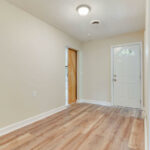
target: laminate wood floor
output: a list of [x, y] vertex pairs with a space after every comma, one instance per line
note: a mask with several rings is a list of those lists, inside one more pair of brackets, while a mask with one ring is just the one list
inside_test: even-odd
[[66, 109], [47, 118], [25, 127], [18, 130], [7, 135], [0, 137], [0, 150], [144, 150], [144, 122], [141, 111], [134, 109], [114, 107], [106, 107], [97, 105], [89, 104], [73, 104]]

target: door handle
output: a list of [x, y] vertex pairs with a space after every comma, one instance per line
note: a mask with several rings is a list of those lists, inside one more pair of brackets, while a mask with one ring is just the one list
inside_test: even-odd
[[118, 79], [113, 79], [114, 82], [118, 81], [116, 80]]

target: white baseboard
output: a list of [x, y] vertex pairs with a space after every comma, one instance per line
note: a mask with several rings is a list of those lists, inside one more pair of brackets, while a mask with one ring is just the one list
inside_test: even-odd
[[27, 119], [13, 124], [0, 129], [0, 136], [2, 136], [9, 133], [21, 128], [31, 124], [38, 121], [50, 116], [67, 108], [69, 106], [63, 106], [56, 108], [44, 113], [38, 115]]
[[104, 101], [92, 100], [78, 99], [77, 102], [80, 103], [87, 103], [100, 105], [105, 106], [112, 106], [112, 103], [110, 102]]

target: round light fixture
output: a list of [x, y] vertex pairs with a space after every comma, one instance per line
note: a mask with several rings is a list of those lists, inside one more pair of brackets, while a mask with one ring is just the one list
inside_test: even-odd
[[77, 11], [80, 16], [84, 16], [88, 15], [88, 14], [90, 11], [90, 7], [87, 5], [80, 5], [77, 7]]

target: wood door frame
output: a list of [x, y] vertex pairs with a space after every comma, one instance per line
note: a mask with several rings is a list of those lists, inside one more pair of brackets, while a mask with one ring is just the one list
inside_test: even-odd
[[[71, 50], [76, 52], [76, 67], [77, 65], [76, 70], [76, 103], [77, 101], [77, 96], [78, 92], [77, 88], [78, 82], [78, 50], [75, 49], [67, 46], [66, 49], [65, 54], [66, 52], [68, 56], [68, 51]], [[69, 92], [66, 99], [66, 103], [65, 101], [66, 105], [69, 105]], [[70, 59], [69, 58], [67, 55], [66, 59], [68, 59], [67, 61]], [[68, 66], [68, 62], [67, 62], [67, 66]], [[65, 67], [66, 67], [66, 66], [65, 65]], [[69, 85], [69, 82], [68, 83]], [[69, 87], [69, 86], [68, 85], [68, 87]], [[68, 88], [68, 90], [69, 90], [69, 89]]]
[[140, 109], [144, 109], [144, 105], [143, 94], [143, 81], [144, 83], [143, 78], [143, 42], [141, 41], [139, 42], [135, 42], [122, 44], [111, 46], [111, 54], [110, 52], [111, 56], [110, 58], [111, 58], [110, 64], [111, 62], [110, 66], [111, 64], [111, 80], [110, 78], [111, 82], [111, 101], [112, 105], [116, 105], [114, 103], [114, 91], [113, 80], [113, 76], [114, 72], [113, 74], [114, 68], [114, 56], [113, 49], [117, 47], [126, 46], [137, 45], [137, 43], [140, 47], [140, 72], [141, 80], [140, 84], [141, 90], [141, 98], [140, 96], [141, 100]]

